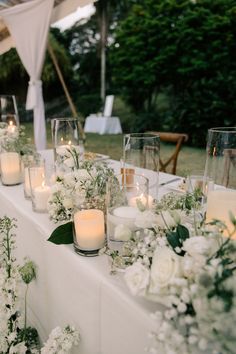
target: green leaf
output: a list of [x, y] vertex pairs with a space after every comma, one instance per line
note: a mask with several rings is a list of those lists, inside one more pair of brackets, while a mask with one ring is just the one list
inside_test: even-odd
[[167, 239], [169, 243], [172, 247], [174, 249], [178, 247], [181, 247], [181, 244], [176, 232], [169, 232], [167, 235]]
[[189, 238], [189, 233], [188, 229], [184, 226], [180, 224], [177, 227], [176, 231], [178, 239], [181, 239], [179, 240], [183, 241]]
[[73, 224], [72, 222], [68, 222], [68, 223], [58, 226], [52, 233], [48, 240], [49, 241], [53, 243], [58, 245], [63, 244], [72, 244], [73, 242]]

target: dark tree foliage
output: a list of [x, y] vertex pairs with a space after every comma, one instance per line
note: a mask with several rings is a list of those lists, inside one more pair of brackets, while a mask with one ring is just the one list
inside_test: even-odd
[[[189, 133], [193, 144], [204, 145], [207, 128], [215, 126], [224, 126], [235, 125], [236, 98], [236, 0], [198, 0], [194, 1], [178, 0], [163, 1], [159, 0], [136, 1], [126, 18], [120, 22], [116, 31], [116, 39], [110, 59], [113, 69], [114, 83], [120, 90], [139, 118], [137, 122], [140, 130], [151, 129], [162, 129]], [[166, 97], [165, 110], [161, 109], [160, 97]]]

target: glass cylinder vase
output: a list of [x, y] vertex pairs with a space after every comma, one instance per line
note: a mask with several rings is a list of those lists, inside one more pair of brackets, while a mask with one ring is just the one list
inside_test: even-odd
[[230, 211], [236, 218], [236, 127], [225, 128], [224, 126], [219, 128], [213, 128], [208, 130], [207, 144], [206, 153], [207, 153], [204, 177], [207, 178], [211, 178], [214, 182], [214, 190], [209, 191], [207, 199], [207, 206], [206, 219], [208, 222], [214, 219], [218, 219], [224, 222], [229, 231], [225, 230], [225, 235], [230, 235], [236, 239], [236, 231], [234, 232], [234, 227], [230, 220]]
[[8, 124], [10, 132], [14, 132], [15, 128], [15, 127], [19, 127], [19, 118], [17, 105], [15, 96], [13, 95], [0, 95], [0, 122], [4, 122]]
[[123, 148], [123, 160], [124, 164], [123, 168], [127, 170], [132, 170], [133, 168], [134, 173], [143, 175], [148, 178], [149, 182], [149, 192], [152, 198], [156, 199], [158, 191], [159, 169], [159, 160], [160, 142], [160, 138], [156, 135], [149, 133], [133, 133], [124, 135]]
[[[65, 169], [68, 167], [73, 167], [72, 165], [77, 163], [77, 156], [80, 152], [79, 143], [79, 122], [77, 118], [54, 118], [51, 122], [52, 141], [54, 152], [54, 157], [57, 168]], [[73, 153], [76, 152], [76, 154]]]
[[51, 190], [48, 184], [47, 183], [45, 176], [45, 164], [37, 166], [29, 167], [29, 177], [31, 193], [32, 207], [32, 209], [36, 212], [43, 213], [47, 213], [47, 204], [50, 194]]
[[24, 169], [24, 195], [26, 199], [31, 199], [31, 188], [30, 183], [29, 168], [34, 167], [41, 167], [42, 171], [44, 171], [44, 167], [45, 163], [44, 159], [42, 158], [40, 154], [36, 154], [35, 156], [31, 155], [27, 155], [22, 158]]
[[114, 249], [119, 249], [122, 243], [129, 240], [139, 228], [136, 226], [135, 221], [140, 212], [146, 210], [151, 197], [148, 194], [148, 179], [141, 175], [133, 174], [127, 174], [120, 174], [110, 178], [107, 184], [107, 237], [109, 246]]

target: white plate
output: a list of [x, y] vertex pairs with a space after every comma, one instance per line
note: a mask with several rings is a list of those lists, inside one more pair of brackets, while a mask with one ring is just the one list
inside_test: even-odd
[[166, 185], [165, 188], [170, 190], [174, 192], [179, 192], [177, 193], [185, 194], [186, 192], [186, 191], [182, 189], [177, 186], [170, 185]]
[[[101, 154], [89, 152], [85, 152], [85, 158], [89, 160], [100, 161], [105, 160], [110, 158], [108, 157], [110, 156]], [[86, 155], [87, 153], [87, 157]]]

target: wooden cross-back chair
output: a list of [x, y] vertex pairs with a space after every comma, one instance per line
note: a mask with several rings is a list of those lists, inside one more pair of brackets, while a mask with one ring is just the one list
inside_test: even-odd
[[188, 136], [187, 134], [179, 133], [163, 132], [151, 131], [147, 133], [151, 133], [159, 136], [160, 137], [160, 141], [165, 142], [175, 143], [175, 148], [173, 153], [165, 162], [160, 156], [160, 167], [159, 171], [166, 172], [167, 167], [171, 166], [170, 174], [171, 173], [175, 175], [176, 173], [177, 163], [178, 157], [182, 144], [188, 140]]
[[233, 171], [235, 171], [231, 173], [235, 175], [236, 167], [236, 149], [225, 149], [224, 152], [225, 162], [223, 178], [223, 182], [222, 184], [226, 187], [228, 187], [230, 179], [231, 170]]

